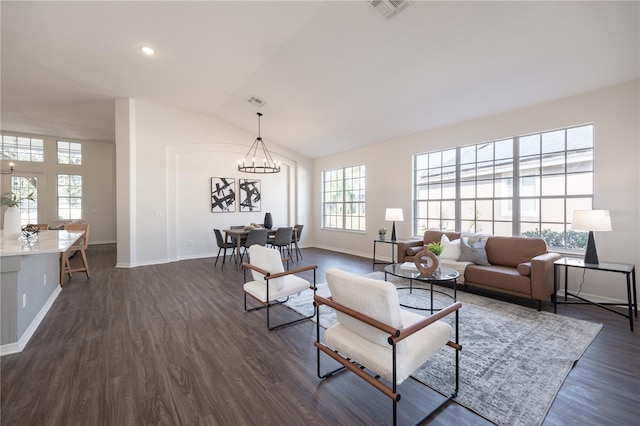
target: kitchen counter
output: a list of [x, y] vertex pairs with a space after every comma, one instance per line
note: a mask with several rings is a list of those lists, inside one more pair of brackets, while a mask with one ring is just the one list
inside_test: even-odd
[[47, 230], [45, 231], [40, 231], [35, 242], [30, 244], [22, 239], [15, 238], [7, 239], [4, 238], [4, 231], [0, 231], [0, 257], [9, 256], [48, 253], [60, 253], [65, 251], [82, 236], [83, 232], [70, 232], [62, 230], [58, 231]]
[[68, 249], [82, 236], [84, 232], [73, 232], [48, 230], [39, 232], [37, 240], [31, 241], [15, 238], [4, 238], [4, 231], [0, 232], [0, 356], [22, 351], [59, 294], [62, 290], [60, 283], [60, 254]]

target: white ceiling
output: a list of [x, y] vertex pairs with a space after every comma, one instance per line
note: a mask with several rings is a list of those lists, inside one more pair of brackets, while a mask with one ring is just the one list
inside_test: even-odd
[[[254, 133], [257, 126], [255, 112], [263, 112], [262, 136], [312, 158], [316, 158], [444, 125], [556, 99], [639, 78], [640, 49], [639, 2], [482, 2], [413, 2], [394, 18], [386, 20], [364, 0], [357, 1], [309, 2], [15, 2], [1, 1], [2, 73], [1, 126], [3, 130], [114, 142], [114, 98], [129, 97], [217, 116]], [[146, 43], [158, 51], [154, 57], [143, 57], [137, 48]], [[266, 102], [260, 109], [246, 101], [253, 95]]]

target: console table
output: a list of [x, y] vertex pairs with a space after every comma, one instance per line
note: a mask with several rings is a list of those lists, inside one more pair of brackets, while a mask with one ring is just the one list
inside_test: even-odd
[[[633, 333], [634, 314], [637, 319], [637, 305], [638, 307], [635, 267], [633, 264], [626, 264], [607, 262], [601, 262], [597, 264], [591, 264], [585, 263], [583, 259], [564, 257], [554, 262], [554, 288], [558, 289], [558, 269], [564, 267], [564, 288], [565, 292], [564, 301], [558, 301], [557, 294], [554, 294], [554, 314], [556, 312], [558, 304], [590, 304], [595, 305], [629, 319], [630, 328]], [[620, 307], [621, 303], [603, 303], [592, 301], [575, 294], [568, 291], [568, 268], [590, 269], [608, 272], [621, 273], [626, 276], [627, 294], [627, 302], [628, 314], [617, 311], [608, 307], [612, 305]], [[567, 296], [571, 296], [581, 301], [567, 301]]]

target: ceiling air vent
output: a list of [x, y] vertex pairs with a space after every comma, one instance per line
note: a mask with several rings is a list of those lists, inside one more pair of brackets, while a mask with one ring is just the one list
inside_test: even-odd
[[369, 4], [387, 19], [390, 19], [403, 10], [409, 5], [409, 1], [405, 0], [370, 0]]
[[253, 105], [260, 107], [264, 105], [265, 103], [264, 101], [256, 97], [251, 96], [247, 101]]

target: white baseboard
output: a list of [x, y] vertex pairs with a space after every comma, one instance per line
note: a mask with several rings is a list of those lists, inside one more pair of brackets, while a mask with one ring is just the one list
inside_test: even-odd
[[27, 329], [17, 342], [1, 345], [0, 346], [0, 356], [8, 355], [21, 352], [26, 346], [56, 299], [62, 290], [62, 287], [58, 285], [43, 306]]
[[[372, 253], [365, 253], [347, 250], [340, 248], [333, 247], [329, 246], [315, 245], [311, 247], [327, 250], [347, 254], [371, 259]], [[376, 257], [376, 260], [391, 261], [390, 257], [380, 256], [382, 257]]]

